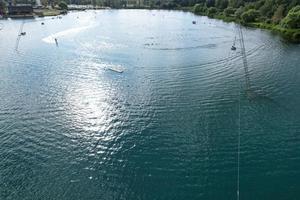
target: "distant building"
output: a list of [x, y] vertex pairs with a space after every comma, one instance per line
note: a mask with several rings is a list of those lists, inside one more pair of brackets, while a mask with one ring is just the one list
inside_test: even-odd
[[30, 4], [22, 4], [12, 5], [11, 1], [8, 6], [8, 14], [11, 15], [32, 15], [33, 13], [33, 6]]
[[126, 3], [127, 7], [136, 7], [143, 6], [144, 5], [144, 1], [142, 0], [127, 0]]

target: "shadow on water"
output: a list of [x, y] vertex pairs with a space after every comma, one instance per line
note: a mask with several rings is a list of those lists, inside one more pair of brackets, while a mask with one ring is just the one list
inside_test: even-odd
[[290, 109], [283, 105], [282, 105], [278, 102], [269, 96], [268, 97], [267, 93], [260, 88], [252, 86], [250, 76], [248, 65], [246, 52], [245, 48], [244, 39], [241, 27], [239, 25], [238, 29], [238, 32], [240, 39], [239, 39], [241, 51], [241, 55], [243, 62], [244, 73], [245, 83], [246, 88], [245, 89], [246, 96], [249, 101], [253, 103], [257, 103], [268, 104], [273, 105], [273, 106], [284, 110], [285, 111], [290, 111]]
[[[241, 27], [240, 24], [237, 28], [237, 33], [239, 36], [239, 40], [240, 46], [241, 52], [240, 50], [242, 60], [243, 62], [244, 73], [245, 83], [245, 93], [248, 100], [253, 103], [266, 103], [270, 104], [270, 103], [279, 108], [282, 108], [287, 111], [289, 109], [282, 105], [281, 105], [276, 101], [272, 98], [267, 95], [263, 90], [252, 86], [250, 76], [248, 65], [247, 56], [244, 40], [243, 32]], [[235, 45], [235, 40], [234, 43]]]
[[269, 104], [285, 111], [291, 111], [289, 108], [281, 104], [264, 91], [263, 89], [258, 87], [254, 87], [251, 83], [250, 79], [250, 75], [248, 69], [249, 68], [245, 68], [245, 82], [246, 86], [245, 90], [245, 94], [249, 102], [257, 104]]
[[261, 88], [252, 85], [250, 75], [247, 63], [247, 60], [245, 65], [245, 62], [244, 65], [244, 69], [245, 87], [245, 94], [248, 100], [252, 103], [253, 103], [272, 104], [277, 107], [282, 109], [286, 111], [290, 111], [290, 109], [283, 105], [282, 105], [271, 97]]

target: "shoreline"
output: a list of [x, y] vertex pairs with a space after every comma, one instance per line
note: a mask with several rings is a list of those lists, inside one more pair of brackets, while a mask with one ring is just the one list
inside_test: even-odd
[[[260, 22], [242, 23], [239, 20], [232, 16], [225, 16], [222, 14], [208, 15], [205, 13], [196, 13], [193, 11], [193, 7], [180, 7], [171, 9], [153, 8], [148, 7], [144, 6], [145, 7], [133, 7], [121, 8], [117, 8], [117, 10], [127, 9], [129, 10], [133, 9], [158, 10], [181, 11], [193, 13], [194, 15], [201, 16], [207, 16], [208, 18], [221, 20], [225, 22], [233, 22], [241, 25], [245, 27], [250, 27], [260, 29], [268, 30], [274, 33], [278, 34], [284, 39], [292, 43], [300, 44], [300, 29], [290, 29], [284, 28], [279, 25], [272, 24], [268, 24], [264, 22]], [[72, 7], [67, 10], [51, 9], [45, 8], [47, 9], [35, 9], [32, 15], [28, 16], [21, 15], [15, 16], [11, 16], [7, 15], [2, 17], [0, 19], [4, 20], [9, 18], [14, 19], [22, 19], [38, 17], [43, 17], [56, 16], [68, 14], [69, 11], [78, 11], [95, 10], [99, 10], [112, 9], [108, 7]]]
[[101, 7], [97, 6], [97, 7], [86, 6], [72, 7], [72, 6], [65, 10], [54, 8], [34, 8], [32, 14], [20, 15], [10, 15], [6, 14], [0, 17], [0, 20], [5, 20], [9, 18], [14, 19], [26, 19], [38, 17], [46, 17], [63, 15], [67, 14], [70, 11], [77, 11], [96, 10], [100, 10], [111, 9], [108, 7]]
[[284, 28], [279, 25], [272, 24], [268, 24], [264, 22], [260, 22], [242, 23], [239, 20], [232, 16], [226, 16], [218, 14], [212, 15], [208, 15], [205, 13], [196, 13], [193, 11], [193, 7], [178, 7], [170, 9], [157, 8], [143, 7], [130, 7], [126, 8], [118, 8], [121, 9], [135, 9], [156, 10], [160, 10], [179, 11], [190, 12], [197, 16], [205, 16], [209, 18], [214, 19], [220, 20], [224, 22], [233, 22], [241, 25], [245, 27], [249, 27], [271, 31], [273, 33], [277, 34], [284, 39], [289, 42], [293, 43], [300, 44], [300, 29], [290, 29]]
[[198, 14], [194, 12], [192, 7], [191, 7], [187, 10], [185, 9], [184, 11], [188, 11], [196, 15], [201, 16], [206, 16], [209, 18], [221, 20], [225, 22], [233, 22], [241, 25], [245, 27], [250, 27], [259, 29], [268, 30], [272, 32], [277, 34], [287, 41], [293, 43], [300, 44], [300, 29], [289, 29], [281, 27], [280, 25], [270, 24], [263, 22], [257, 22], [245, 23], [241, 23], [241, 21], [237, 19], [233, 16], [225, 16], [222, 14], [218, 14], [212, 15], [210, 16], [204, 13]]

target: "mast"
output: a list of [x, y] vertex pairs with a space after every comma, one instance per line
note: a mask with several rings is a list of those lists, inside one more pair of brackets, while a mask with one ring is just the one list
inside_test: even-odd
[[19, 42], [21, 38], [23, 32], [24, 22], [25, 24], [24, 20], [23, 20], [20, 26], [19, 31], [16, 42], [15, 48], [16, 52], [18, 50]]

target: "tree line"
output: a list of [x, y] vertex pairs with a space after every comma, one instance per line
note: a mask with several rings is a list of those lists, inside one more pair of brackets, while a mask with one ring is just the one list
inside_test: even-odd
[[[296, 29], [300, 28], [300, 0], [196, 0], [194, 7], [194, 13], [202, 15], [207, 15], [212, 17], [218, 15], [229, 18], [231, 17], [239, 20], [243, 23], [258, 22], [263, 22], [269, 24], [280, 24], [286, 28]], [[183, 5], [185, 5], [187, 0], [182, 0]], [[181, 0], [175, 0], [180, 2]]]
[[[134, 7], [166, 9], [173, 9], [192, 8], [193, 13], [200, 15], [206, 15], [210, 17], [214, 17], [236, 21], [246, 24], [255, 22], [273, 25], [280, 25], [280, 27], [287, 29], [300, 29], [300, 0], [40, 0], [44, 6], [51, 4], [52, 5], [58, 5], [61, 7], [66, 8], [66, 4], [90, 5], [91, 4], [97, 6], [106, 6], [116, 8], [126, 8], [129, 2], [134, 3]], [[0, 0], [0, 14], [5, 12], [6, 3], [4, 3], [4, 0]], [[17, 3], [30, 3], [34, 4], [36, 0], [13, 0]]]

